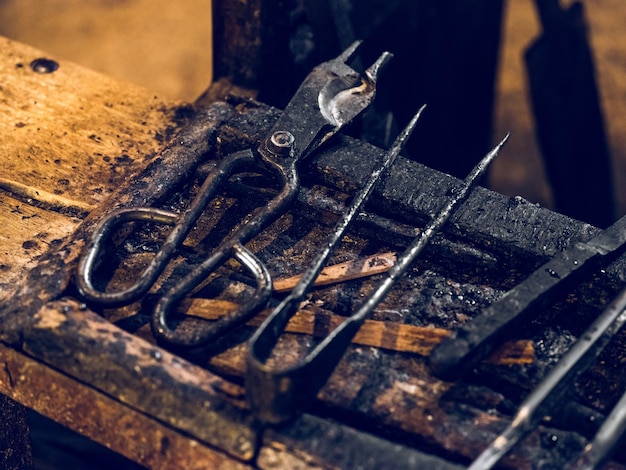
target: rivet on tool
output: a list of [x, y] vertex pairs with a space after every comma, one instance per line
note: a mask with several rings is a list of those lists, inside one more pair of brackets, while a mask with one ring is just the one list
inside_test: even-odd
[[268, 140], [266, 144], [267, 149], [275, 155], [280, 156], [288, 156], [291, 152], [294, 146], [295, 138], [289, 131], [280, 130], [273, 133]]
[[30, 68], [35, 72], [41, 74], [46, 74], [55, 72], [59, 68], [59, 64], [55, 61], [50, 59], [43, 58], [39, 58], [34, 60], [30, 63]]

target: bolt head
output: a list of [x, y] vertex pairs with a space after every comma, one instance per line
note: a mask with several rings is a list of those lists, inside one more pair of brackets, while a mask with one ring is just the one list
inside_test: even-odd
[[267, 149], [272, 153], [279, 156], [286, 156], [290, 155], [294, 146], [295, 142], [295, 138], [290, 132], [281, 130], [273, 133], [268, 140], [266, 144]]

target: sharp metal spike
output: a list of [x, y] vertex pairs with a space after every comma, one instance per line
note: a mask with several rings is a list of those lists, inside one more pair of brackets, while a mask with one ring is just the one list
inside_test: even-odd
[[586, 446], [583, 452], [575, 463], [571, 468], [581, 470], [601, 468], [607, 462], [616, 446], [620, 441], [626, 431], [626, 394], [624, 394], [607, 417], [595, 436], [592, 442]]
[[340, 55], [336, 57], [335, 61], [347, 63], [349, 61], [355, 56], [362, 44], [362, 40], [358, 40], [354, 42], [340, 54]]
[[380, 73], [393, 57], [393, 54], [385, 51], [378, 58], [365, 72], [365, 74], [371, 82], [377, 83], [376, 82]]

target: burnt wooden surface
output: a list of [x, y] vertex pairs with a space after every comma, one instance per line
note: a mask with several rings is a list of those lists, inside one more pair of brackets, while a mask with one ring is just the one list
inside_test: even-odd
[[[171, 284], [228, 232], [227, 224], [272, 193], [258, 189], [258, 177], [253, 174], [233, 183], [210, 206], [161, 281], [141, 303], [115, 310], [102, 310], [78, 299], [72, 281], [78, 257], [95, 223], [114, 207], [153, 204], [182, 211], [207, 165], [227, 153], [256, 144], [277, 116], [277, 111], [246, 99], [211, 105], [193, 114], [176, 103], [160, 108], [160, 118], [145, 124], [147, 150], [138, 147], [142, 160], [119, 180], [106, 180], [109, 197], [102, 202], [65, 192], [64, 197], [89, 205], [90, 212], [65, 215], [52, 205], [40, 208], [65, 221], [59, 241], [33, 259], [17, 261], [4, 271], [23, 281], [9, 290], [0, 314], [1, 358], [7, 366], [1, 380], [2, 392], [146, 465], [165, 468], [181, 452], [196, 452], [209, 462], [247, 464], [268, 468], [282, 465], [379, 468], [383, 462], [402, 469], [412, 465], [449, 468], [475, 457], [502, 428], [526, 393], [545, 373], [586, 324], [612, 296], [623, 279], [624, 259], [619, 259], [545, 312], [542, 319], [520, 333], [520, 339], [533, 339], [536, 351], [534, 362], [522, 366], [485, 363], [463, 381], [448, 383], [432, 377], [424, 356], [369, 346], [352, 345], [309, 413], [284, 428], [261, 429], [247, 412], [243, 387], [245, 340], [253, 329], [244, 327], [201, 352], [170, 352], [156, 344], [146, 324], [155, 293]], [[598, 229], [517, 199], [511, 199], [479, 188], [414, 268], [373, 315], [372, 321], [452, 329], [469, 319], [551, 255], [579, 239], [589, 239]], [[296, 206], [248, 246], [267, 264], [275, 278], [300, 273], [330, 229], [337, 211], [382, 156], [381, 149], [347, 138], [339, 138], [302, 168], [309, 188]], [[346, 238], [331, 262], [340, 262], [384, 250], [403, 248], [411, 234], [433, 215], [458, 180], [401, 158], [374, 196], [368, 210]], [[538, 464], [561, 466], [580, 450], [622, 388], [619, 344], [606, 354], [605, 361], [580, 380], [565, 408], [513, 451], [504, 464], [517, 468], [530, 468]], [[113, 276], [112, 287], [128, 282], [157, 246], [166, 230], [151, 228], [133, 232], [105, 265], [105, 271], [123, 263]], [[306, 301], [326, 315], [348, 315], [379, 278], [375, 277], [319, 288]], [[196, 295], [237, 302], [250, 291], [249, 281], [228, 264]], [[277, 359], [292, 362], [315, 341], [310, 335], [287, 334]], [[60, 403], [73, 398], [65, 422], [55, 408], [31, 395], [51, 388], [50, 383], [58, 384]], [[70, 186], [89, 188], [80, 175], [94, 185], [101, 176], [87, 169], [84, 173], [74, 169]], [[20, 369], [37, 367], [49, 380], [20, 385]], [[101, 415], [121, 416], [127, 409], [146, 419], [128, 420], [122, 432]], [[33, 226], [23, 223], [11, 232], [17, 246], [33, 238]], [[161, 138], [178, 114], [181, 134], [165, 144]], [[128, 121], [106, 117], [113, 134]], [[182, 327], [202, 327], [198, 317], [183, 319]], [[95, 421], [77, 419], [84, 405]], [[37, 52], [8, 42], [4, 45], [32, 55]], [[138, 100], [133, 109], [151, 107], [155, 102]], [[36, 202], [26, 200], [24, 210], [32, 210]], [[53, 219], [42, 219], [43, 226], [52, 228]], [[164, 447], [162, 436], [177, 444]], [[114, 430], [127, 439], [112, 440]], [[82, 115], [73, 113], [72, 118], [82, 124]], [[54, 111], [69, 120], [65, 109]], [[56, 152], [55, 144], [41, 148]], [[135, 163], [135, 153], [124, 153]], [[27, 187], [39, 181], [23, 180]], [[241, 197], [257, 190], [255, 197]]]
[[0, 122], [3, 146], [0, 150], [0, 208], [3, 226], [0, 235], [2, 247], [0, 262], [0, 300], [5, 301], [28, 270], [35, 266], [39, 257], [51, 247], [57, 245], [72, 232], [87, 212], [107, 198], [116, 186], [145, 165], [145, 161], [161, 146], [168, 127], [172, 125], [178, 103], [162, 100], [147, 90], [132, 86], [65, 62], [55, 72], [47, 74], [35, 73], [30, 66], [31, 62], [47, 55], [38, 50], [0, 38], [0, 73], [3, 79], [0, 103]]
[[201, 469], [207, 468], [242, 469], [250, 467], [234, 461], [226, 455], [187, 437], [158, 421], [49, 367], [42, 363], [3, 345], [0, 350], [3, 366], [0, 377], [0, 391], [4, 394], [66, 426], [149, 468], [178, 468]]

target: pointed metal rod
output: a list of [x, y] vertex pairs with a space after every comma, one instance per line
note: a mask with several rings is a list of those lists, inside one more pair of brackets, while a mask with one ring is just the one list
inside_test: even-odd
[[317, 254], [313, 261], [289, 296], [299, 303], [306, 294], [325, 265], [334, 248], [340, 240], [351, 222], [356, 216], [368, 198], [383, 172], [389, 169], [394, 162], [412, 133], [426, 105], [423, 105], [418, 111], [406, 127], [395, 140], [391, 148], [385, 153], [382, 163], [372, 172], [365, 185], [353, 199], [340, 220], [335, 227], [333, 232], [323, 247]]
[[467, 198], [475, 185], [498, 154], [501, 148], [508, 139], [510, 134], [507, 134], [502, 141], [485, 156], [473, 169], [465, 179], [462, 186], [455, 191], [438, 213], [426, 226], [419, 235], [398, 259], [396, 263], [389, 271], [385, 280], [378, 285], [376, 289], [359, 309], [351, 318], [364, 320], [383, 299], [393, 285], [407, 270], [427, 245], [435, 234], [439, 232], [458, 206]]
[[565, 393], [574, 383], [579, 375], [590, 366], [626, 322], [626, 288], [620, 293], [591, 325], [585, 331], [555, 366], [523, 402], [510, 425], [490, 444], [472, 464], [469, 468], [473, 470], [481, 470], [491, 468], [519, 441], [535, 428], [543, 417], [558, 410], [558, 404]]
[[626, 431], [626, 392], [621, 398], [607, 417], [595, 436], [592, 442], [587, 445], [574, 465], [567, 468], [582, 470], [600, 469], [607, 462], [616, 446], [624, 435]]
[[[317, 276], [319, 270], [310, 268], [289, 296], [280, 304], [255, 333], [250, 342], [248, 350], [248, 365], [246, 381], [246, 389], [251, 406], [259, 420], [272, 423], [281, 423], [294, 417], [304, 406], [308, 405], [328, 379], [361, 325], [397, 281], [464, 200], [468, 197], [472, 189], [496, 156], [508, 137], [508, 134], [494, 149], [487, 154], [449, 198], [434, 219], [430, 221], [389, 271], [386, 277], [376, 288], [373, 294], [362, 304], [358, 310], [340, 325], [297, 365], [286, 367], [270, 367], [266, 362], [290, 318], [297, 308], [307, 288]], [[325, 246], [318, 258], [326, 257], [325, 252], [329, 249]], [[397, 147], [403, 142], [395, 142], [390, 153]]]
[[520, 327], [533, 320], [544, 305], [551, 301], [558, 295], [570, 289], [584, 276], [601, 265], [610, 262], [626, 249], [626, 215], [611, 226], [585, 242], [574, 242], [532, 273], [498, 300], [485, 309], [478, 315], [455, 331], [450, 337], [436, 347], [429, 356], [429, 364], [435, 375], [442, 379], [451, 381], [470, 371], [498, 345], [516, 334]]

